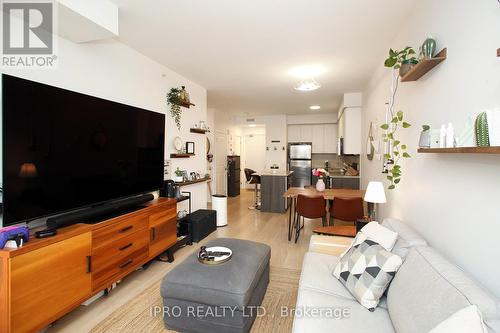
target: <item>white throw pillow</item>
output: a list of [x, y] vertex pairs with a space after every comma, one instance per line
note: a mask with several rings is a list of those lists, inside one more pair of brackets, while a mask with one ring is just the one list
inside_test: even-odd
[[393, 248], [396, 242], [399, 234], [391, 230], [374, 221], [369, 223], [363, 227], [360, 231], [367, 236], [367, 238], [372, 240], [378, 243], [388, 251], [390, 252]]
[[368, 239], [376, 242], [389, 252], [393, 249], [399, 234], [385, 227], [374, 221], [369, 223], [362, 228], [357, 234], [351, 245], [340, 255], [341, 259], [352, 247], [360, 244]]
[[439, 324], [428, 333], [451, 333], [449, 332], [458, 333], [488, 333], [483, 321], [481, 313], [476, 305], [471, 305], [458, 311]]

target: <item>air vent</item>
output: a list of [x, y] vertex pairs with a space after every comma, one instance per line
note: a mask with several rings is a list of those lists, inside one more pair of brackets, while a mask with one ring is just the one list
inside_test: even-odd
[[248, 118], [247, 117], [246, 122], [255, 122], [255, 118]]

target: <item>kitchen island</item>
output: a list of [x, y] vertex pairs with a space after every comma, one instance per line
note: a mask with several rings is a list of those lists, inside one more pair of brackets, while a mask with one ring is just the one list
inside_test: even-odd
[[293, 171], [283, 171], [278, 170], [274, 171], [266, 171], [255, 173], [261, 177], [261, 211], [263, 212], [284, 213], [288, 208], [288, 200], [282, 196], [290, 186], [293, 175]]

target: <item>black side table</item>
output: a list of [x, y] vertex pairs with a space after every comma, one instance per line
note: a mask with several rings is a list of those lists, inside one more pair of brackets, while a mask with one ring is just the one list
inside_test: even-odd
[[360, 231], [364, 226], [370, 222], [372, 222], [372, 220], [368, 218], [364, 218], [356, 220], [356, 233]]

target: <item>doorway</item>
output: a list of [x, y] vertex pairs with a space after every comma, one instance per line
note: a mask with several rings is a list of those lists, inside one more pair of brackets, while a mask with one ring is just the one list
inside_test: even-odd
[[[266, 144], [265, 127], [258, 127], [254, 128], [246, 128], [244, 129], [242, 158], [244, 166], [244, 168], [248, 168], [256, 171], [260, 171], [265, 170]], [[255, 186], [246, 184], [246, 179], [244, 179], [242, 184], [245, 184], [245, 188], [252, 188]], [[244, 172], [243, 175], [244, 178]]]
[[215, 154], [214, 158], [215, 170], [215, 185], [214, 194], [227, 195], [227, 135], [222, 132], [215, 132]]

